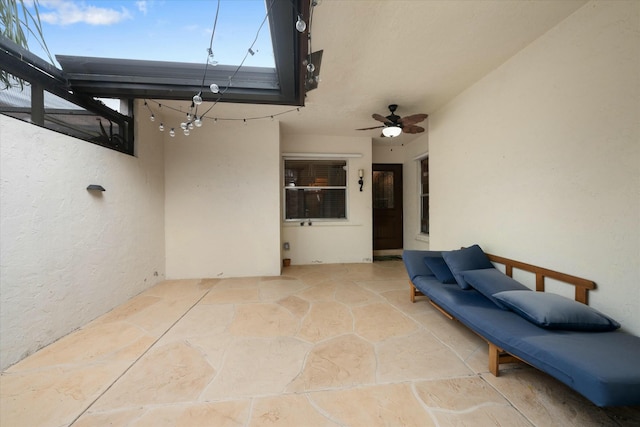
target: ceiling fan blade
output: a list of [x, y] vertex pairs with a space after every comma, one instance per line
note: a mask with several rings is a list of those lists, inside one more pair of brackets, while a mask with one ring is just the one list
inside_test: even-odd
[[373, 114], [372, 116], [374, 119], [384, 123], [391, 123], [388, 118], [385, 117], [379, 114]]
[[408, 116], [407, 116], [400, 119], [400, 123], [401, 123], [406, 126], [407, 125], [412, 125], [420, 122], [426, 119], [429, 116], [426, 114], [416, 114]]
[[419, 126], [411, 125], [407, 126], [404, 126], [402, 130], [403, 130], [404, 133], [412, 134], [421, 133], [425, 131], [425, 129]]
[[354, 130], [368, 130], [382, 128], [386, 126], [376, 126], [374, 127], [370, 127], [366, 128], [356, 129]]

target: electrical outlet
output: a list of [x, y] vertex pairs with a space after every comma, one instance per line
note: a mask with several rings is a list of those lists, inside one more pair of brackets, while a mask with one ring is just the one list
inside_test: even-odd
[[284, 250], [290, 250], [290, 246], [289, 242], [284, 242], [283, 247]]

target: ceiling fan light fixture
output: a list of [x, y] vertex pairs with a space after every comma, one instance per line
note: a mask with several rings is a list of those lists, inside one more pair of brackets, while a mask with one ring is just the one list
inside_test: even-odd
[[402, 132], [401, 128], [397, 126], [388, 126], [384, 128], [383, 127], [382, 134], [386, 137], [395, 137], [399, 136]]

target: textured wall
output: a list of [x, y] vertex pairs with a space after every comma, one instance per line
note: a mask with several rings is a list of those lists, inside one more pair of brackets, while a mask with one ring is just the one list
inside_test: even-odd
[[627, 330], [640, 335], [640, 119], [640, 36], [638, 29], [640, 2], [590, 2], [430, 117], [429, 141], [432, 209], [431, 248], [450, 249], [478, 242], [488, 251], [594, 280], [599, 288], [591, 294], [591, 305], [618, 319]]
[[[137, 157], [129, 156], [0, 115], [0, 344], [2, 369], [83, 325], [162, 279], [164, 275], [164, 223], [163, 152], [157, 141], [137, 139]], [[97, 195], [85, 190], [88, 184], [101, 184], [107, 191]]]
[[180, 133], [174, 138], [166, 139], [166, 235], [167, 277], [172, 278], [192, 278], [276, 275], [280, 274], [279, 191], [279, 123], [275, 121], [250, 121], [245, 125], [240, 122], [223, 122], [215, 124], [210, 121], [187, 137]]

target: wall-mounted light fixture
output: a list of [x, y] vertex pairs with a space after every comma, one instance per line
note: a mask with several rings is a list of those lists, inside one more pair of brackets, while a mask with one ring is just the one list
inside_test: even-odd
[[106, 191], [104, 187], [100, 185], [99, 185], [91, 184], [93, 185], [89, 185], [86, 189], [89, 191], [99, 191], [103, 192]]
[[358, 184], [360, 185], [360, 190], [362, 193], [363, 189], [364, 180], [363, 182], [364, 173], [364, 170], [360, 168], [358, 172], [359, 178]]

